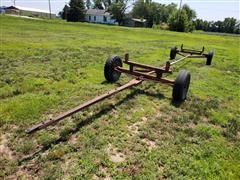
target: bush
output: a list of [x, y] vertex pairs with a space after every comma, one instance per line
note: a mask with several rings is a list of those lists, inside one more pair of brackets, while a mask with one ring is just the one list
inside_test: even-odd
[[67, 21], [77, 22], [79, 21], [83, 22], [85, 19], [85, 6], [83, 0], [71, 0], [69, 4], [69, 10], [67, 12]]
[[172, 31], [186, 32], [190, 32], [194, 30], [192, 21], [189, 21], [186, 10], [184, 9], [181, 10], [177, 10], [179, 11], [173, 13], [170, 17], [168, 21], [169, 25], [169, 29]]

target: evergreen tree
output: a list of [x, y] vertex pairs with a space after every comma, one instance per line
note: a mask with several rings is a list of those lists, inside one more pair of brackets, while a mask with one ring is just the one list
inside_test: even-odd
[[183, 10], [178, 10], [178, 11], [173, 13], [170, 17], [168, 22], [169, 24], [169, 29], [173, 31], [186, 32], [192, 31], [191, 30], [187, 14], [185, 9], [181, 9]]
[[65, 5], [63, 9], [60, 13], [60, 15], [62, 19], [67, 19], [67, 14], [69, 10], [69, 6], [67, 5]]
[[67, 15], [67, 21], [70, 21], [75, 22], [79, 21], [83, 22], [85, 19], [85, 5], [83, 0], [71, 0], [69, 4], [69, 9]]

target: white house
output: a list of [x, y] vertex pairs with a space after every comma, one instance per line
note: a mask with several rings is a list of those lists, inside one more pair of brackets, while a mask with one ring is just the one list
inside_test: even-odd
[[114, 19], [112, 19], [112, 15], [108, 12], [105, 11], [107, 10], [93, 9], [89, 9], [86, 11], [85, 20], [88, 22], [96, 23], [109, 24], [117, 24], [116, 20]]

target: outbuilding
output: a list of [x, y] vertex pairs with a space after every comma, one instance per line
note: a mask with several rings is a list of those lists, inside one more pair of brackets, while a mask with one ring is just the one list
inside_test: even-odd
[[124, 26], [133, 27], [146, 27], [146, 19], [142, 19], [132, 18], [128, 18], [126, 21], [125, 19]]
[[109, 24], [117, 24], [116, 20], [112, 18], [112, 15], [108, 12], [106, 10], [94, 9], [89, 9], [86, 11], [85, 20], [88, 22], [94, 23]]
[[14, 6], [10, 6], [5, 9], [5, 13], [8, 14], [10, 14], [22, 16], [38, 17], [41, 18], [56, 18], [56, 14], [52, 13], [50, 15], [50, 12], [45, 10], [38, 9], [26, 7]]
[[4, 6], [0, 6], [0, 14], [4, 14], [5, 12], [6, 7]]

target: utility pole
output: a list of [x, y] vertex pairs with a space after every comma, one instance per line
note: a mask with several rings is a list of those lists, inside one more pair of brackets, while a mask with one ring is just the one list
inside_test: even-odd
[[[179, 24], [181, 14], [182, 0], [180, 0], [180, 4], [178, 12], [178, 24]], [[178, 30], [178, 25], [177, 27]]]
[[49, 1], [49, 9], [50, 15], [49, 16], [51, 20], [51, 5], [50, 0]]
[[182, 0], [180, 0], [180, 5], [179, 9], [181, 10], [182, 2]]
[[16, 5], [16, 0], [13, 0], [13, 3], [15, 7]]

